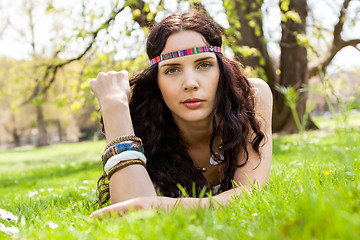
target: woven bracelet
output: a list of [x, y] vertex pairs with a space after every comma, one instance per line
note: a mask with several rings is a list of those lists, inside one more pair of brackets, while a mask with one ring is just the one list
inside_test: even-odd
[[111, 176], [116, 172], [126, 167], [132, 165], [137, 164], [144, 165], [142, 166], [146, 167], [145, 163], [141, 160], [137, 159], [130, 159], [132, 160], [128, 160], [120, 162], [110, 169], [107, 175], [107, 176], [110, 181]]
[[146, 158], [144, 154], [138, 151], [128, 150], [130, 151], [126, 151], [111, 157], [107, 162], [104, 167], [104, 170], [107, 175], [111, 168], [112, 168], [120, 162], [125, 162], [125, 161], [133, 159], [137, 159], [142, 160], [146, 165]]
[[142, 146], [142, 140], [140, 138], [133, 135], [124, 135], [126, 136], [122, 136], [114, 139], [107, 144], [105, 148], [104, 152], [112, 146], [118, 143], [124, 142], [127, 141], [132, 141], [139, 142]]
[[102, 157], [104, 167], [109, 158], [116, 155], [126, 151], [137, 151], [143, 153], [144, 153], [144, 151], [143, 147], [139, 142], [133, 141], [124, 141], [126, 142], [121, 142], [116, 144], [112, 146], [104, 152], [104, 153]]

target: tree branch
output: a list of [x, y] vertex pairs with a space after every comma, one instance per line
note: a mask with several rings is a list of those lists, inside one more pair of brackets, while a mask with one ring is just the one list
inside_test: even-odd
[[360, 39], [354, 39], [346, 41], [345, 41], [341, 39], [336, 46], [333, 46], [333, 49], [325, 59], [315, 66], [312, 66], [309, 71], [309, 76], [310, 78], [315, 76], [319, 74], [319, 73], [320, 68], [323, 72], [326, 72], [326, 69], [338, 52], [342, 49], [346, 47], [351, 46], [360, 51], [357, 45], [360, 44]]
[[353, 47], [360, 52], [360, 48], [359, 48], [356, 46]]
[[[5, 25], [1, 26], [0, 31], [0, 39], [1, 37], [5, 31], [7, 27], [7, 24], [3, 24]], [[7, 20], [7, 22], [8, 22], [8, 21]]]
[[345, 21], [345, 19], [346, 11], [348, 7], [351, 0], [344, 0], [343, 4], [340, 10], [339, 17], [338, 21], [334, 28], [334, 36], [333, 45], [336, 45], [337, 42], [342, 40], [341, 35]]
[[[45, 94], [54, 82], [56, 78], [56, 74], [58, 69], [63, 67], [66, 65], [70, 64], [70, 63], [81, 59], [85, 54], [89, 52], [95, 42], [99, 32], [103, 29], [107, 29], [111, 23], [116, 17], [120, 12], [122, 12], [127, 5], [125, 5], [119, 9], [115, 11], [113, 11], [112, 15], [97, 29], [91, 33], [90, 34], [92, 39], [88, 45], [83, 52], [82, 52], [76, 57], [67, 60], [58, 64], [49, 64], [47, 67], [43, 77], [43, 82], [46, 83], [45, 86], [40, 87], [38, 83], [34, 89], [33, 92], [29, 98], [22, 103], [22, 104], [26, 104], [27, 103], [36, 96]], [[50, 78], [48, 82], [46, 81]]]
[[360, 39], [351, 39], [353, 40], [344, 41], [343, 46], [344, 44], [344, 47], [348, 46], [352, 46], [357, 49], [357, 45], [360, 44]]
[[190, 9], [200, 12], [201, 12], [207, 15], [208, 16], [210, 16], [208, 12], [205, 8], [201, 1], [189, 1], [190, 3]]
[[[150, 12], [150, 9], [149, 11], [145, 11], [145, 5], [144, 1], [138, 1], [138, 2], [134, 4], [130, 4], [129, 6], [133, 12], [136, 10], [140, 10], [140, 15], [134, 16], [133, 14], [133, 18], [142, 28], [152, 26], [155, 22], [156, 13], [154, 16], [150, 21], [148, 21], [147, 16]], [[161, 5], [161, 2], [160, 3]]]
[[359, 44], [360, 43], [360, 39], [353, 39], [345, 41], [341, 36], [341, 35], [345, 21], [345, 17], [349, 4], [352, 0], [344, 0], [344, 1], [340, 10], [339, 17], [338, 21], [334, 27], [334, 29], [333, 36], [334, 36], [332, 44], [330, 48], [327, 52], [328, 52], [327, 56], [326, 56], [316, 64], [312, 66], [309, 67], [308, 74], [309, 78], [313, 77], [319, 74], [319, 73], [320, 68], [323, 72], [326, 72], [327, 67], [338, 52], [343, 48], [348, 46], [352, 46], [356, 48], [357, 48], [357, 44]]

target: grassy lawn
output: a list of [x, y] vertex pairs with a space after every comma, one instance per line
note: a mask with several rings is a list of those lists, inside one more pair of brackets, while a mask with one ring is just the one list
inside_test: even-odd
[[[266, 187], [251, 194], [244, 194], [232, 200], [230, 204], [221, 211], [200, 209], [183, 210], [178, 209], [169, 214], [161, 211], [149, 210], [129, 213], [126, 217], [108, 219], [101, 221], [87, 217], [96, 208], [93, 204], [96, 198], [94, 193], [96, 182], [102, 171], [100, 157], [105, 144], [103, 141], [72, 144], [55, 145], [49, 147], [29, 150], [7, 151], [0, 152], [0, 209], [5, 209], [19, 217], [17, 221], [7, 221], [0, 218], [0, 223], [7, 227], [13, 226], [19, 228], [19, 233], [10, 235], [0, 232], [0, 239], [208, 239], [360, 239], [360, 126], [355, 123], [344, 128], [333, 127], [329, 130], [308, 132], [303, 136], [291, 135], [274, 138], [274, 153], [270, 181]], [[318, 118], [319, 123], [329, 125], [326, 121]]]

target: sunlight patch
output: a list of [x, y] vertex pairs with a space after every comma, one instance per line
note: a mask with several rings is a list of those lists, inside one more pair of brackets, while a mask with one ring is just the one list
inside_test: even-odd
[[39, 193], [36, 191], [33, 192], [30, 192], [28, 193], [28, 197], [32, 198], [33, 197]]
[[4, 224], [0, 223], [0, 231], [6, 234], [11, 235], [16, 234], [20, 232], [18, 228], [16, 227], [6, 227]]
[[18, 219], [19, 218], [12, 213], [3, 209], [0, 209], [0, 218], [7, 221], [17, 221]]
[[58, 228], [58, 224], [55, 223], [51, 221], [50, 222], [49, 220], [48, 225], [51, 229], [55, 229]]

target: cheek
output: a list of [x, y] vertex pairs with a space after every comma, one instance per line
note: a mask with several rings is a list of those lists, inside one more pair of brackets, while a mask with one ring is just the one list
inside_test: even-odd
[[176, 90], [175, 92], [176, 86], [170, 84], [160, 80], [159, 82], [158, 80], [158, 85], [164, 100], [168, 106], [169, 100], [174, 99], [174, 98], [176, 95]]
[[211, 87], [212, 85], [212, 91], [214, 95], [216, 94], [219, 83], [219, 75], [218, 73], [213, 75], [214, 77], [212, 78], [212, 82]]

